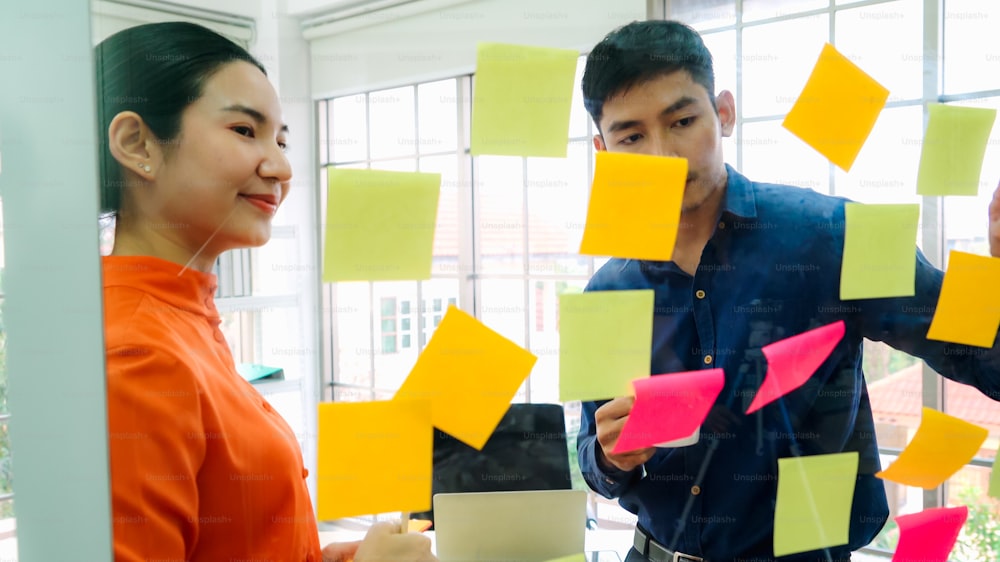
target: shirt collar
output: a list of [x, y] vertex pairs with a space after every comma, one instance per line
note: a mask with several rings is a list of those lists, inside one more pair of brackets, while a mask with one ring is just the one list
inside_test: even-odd
[[173, 307], [189, 312], [216, 319], [219, 315], [214, 303], [214, 295], [218, 285], [216, 275], [194, 270], [173, 262], [150, 256], [103, 256], [102, 261], [103, 287], [128, 287], [145, 293]]
[[722, 212], [745, 218], [757, 218], [756, 202], [753, 183], [726, 163], [727, 176], [726, 191]]

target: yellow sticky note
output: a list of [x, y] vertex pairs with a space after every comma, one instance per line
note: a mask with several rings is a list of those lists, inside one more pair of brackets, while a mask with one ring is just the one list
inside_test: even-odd
[[845, 239], [841, 273], [840, 296], [841, 300], [911, 296], [915, 295], [916, 239], [920, 210], [918, 204], [885, 204], [881, 205], [854, 203], [845, 203]]
[[845, 171], [849, 171], [875, 123], [888, 98], [890, 92], [830, 45], [826, 44], [801, 94], [783, 121], [783, 126]]
[[858, 465], [858, 452], [853, 452], [777, 459], [779, 472], [774, 527], [774, 555], [778, 556], [809, 551], [846, 544], [849, 539], [850, 516]]
[[664, 261], [671, 260], [677, 235], [688, 168], [687, 159], [601, 151], [596, 154], [596, 164], [584, 231], [580, 249], [581, 254]]
[[654, 295], [652, 290], [625, 290], [621, 291], [602, 291], [561, 295], [559, 305], [560, 340], [559, 389], [561, 401], [609, 399], [633, 394], [632, 379], [650, 376]]
[[517, 390], [533, 368], [537, 357], [454, 306], [449, 306], [444, 317], [411, 371], [395, 395], [395, 399], [426, 399], [431, 401], [433, 425], [480, 451], [506, 412]]
[[472, 155], [492, 155], [566, 157], [570, 115], [578, 51], [572, 50], [493, 43], [480, 43], [477, 48], [477, 61], [473, 90], [470, 151]]
[[432, 503], [432, 468], [433, 428], [431, 422], [431, 403], [423, 400], [393, 400], [387, 401], [320, 403], [318, 415], [317, 509], [319, 520], [401, 511], [428, 511]]
[[988, 436], [988, 430], [947, 414], [925, 407], [922, 411], [922, 420], [912, 441], [901, 452], [896, 461], [875, 476], [910, 486], [932, 489], [941, 484], [970, 461]]
[[1000, 258], [982, 256], [952, 250], [949, 255], [949, 260], [934, 316], [927, 334], [928, 339], [992, 348], [1000, 325], [1000, 279]]
[[585, 553], [580, 553], [549, 560], [546, 562], [587, 562], [587, 557], [586, 559]]
[[917, 194], [931, 196], [960, 195], [973, 196], [978, 195], [980, 175], [988, 139], [996, 117], [996, 109], [964, 107], [930, 103], [927, 129], [923, 140], [917, 182]]
[[330, 168], [329, 172], [323, 271], [323, 282], [374, 280], [424, 280], [430, 278], [434, 236], [440, 188], [440, 174]]
[[429, 529], [433, 524], [432, 520], [416, 519], [409, 519], [408, 522], [408, 532], [412, 532], [421, 533]]

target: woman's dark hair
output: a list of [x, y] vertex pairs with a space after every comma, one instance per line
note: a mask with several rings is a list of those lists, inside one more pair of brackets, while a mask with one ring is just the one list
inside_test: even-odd
[[712, 57], [698, 33], [685, 24], [675, 21], [656, 20], [652, 21], [633, 22], [614, 30], [595, 46], [587, 58], [582, 84], [582, 90], [585, 108], [599, 127], [604, 103], [610, 98], [646, 81], [680, 70], [687, 71], [695, 82], [706, 88], [711, 103], [715, 106], [714, 77]]
[[113, 215], [119, 211], [124, 184], [120, 165], [110, 152], [107, 134], [111, 120], [121, 111], [134, 111], [139, 115], [161, 143], [168, 144], [176, 139], [180, 132], [182, 114], [186, 107], [201, 97], [205, 82], [225, 65], [235, 61], [248, 61], [266, 74], [265, 67], [243, 48], [221, 35], [202, 26], [185, 22], [167, 22], [143, 25], [125, 29], [105, 39], [95, 49], [95, 61], [100, 151], [100, 207], [102, 214]]

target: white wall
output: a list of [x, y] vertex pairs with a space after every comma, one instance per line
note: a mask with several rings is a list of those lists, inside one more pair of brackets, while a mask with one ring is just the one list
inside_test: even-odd
[[311, 85], [313, 96], [317, 98], [371, 90], [449, 77], [474, 71], [477, 42], [499, 42], [575, 49], [586, 52], [614, 28], [632, 21], [646, 19], [646, 0], [481, 0], [395, 20], [388, 20], [376, 13], [361, 17], [373, 23], [362, 28], [311, 40]]

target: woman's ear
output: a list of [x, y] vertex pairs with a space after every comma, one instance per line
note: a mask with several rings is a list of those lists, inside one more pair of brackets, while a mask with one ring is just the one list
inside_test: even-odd
[[154, 177], [153, 169], [154, 163], [161, 162], [158, 146], [151, 131], [138, 114], [131, 111], [124, 111], [117, 114], [110, 123], [108, 133], [110, 153], [125, 169], [135, 173], [143, 179], [150, 180]]

